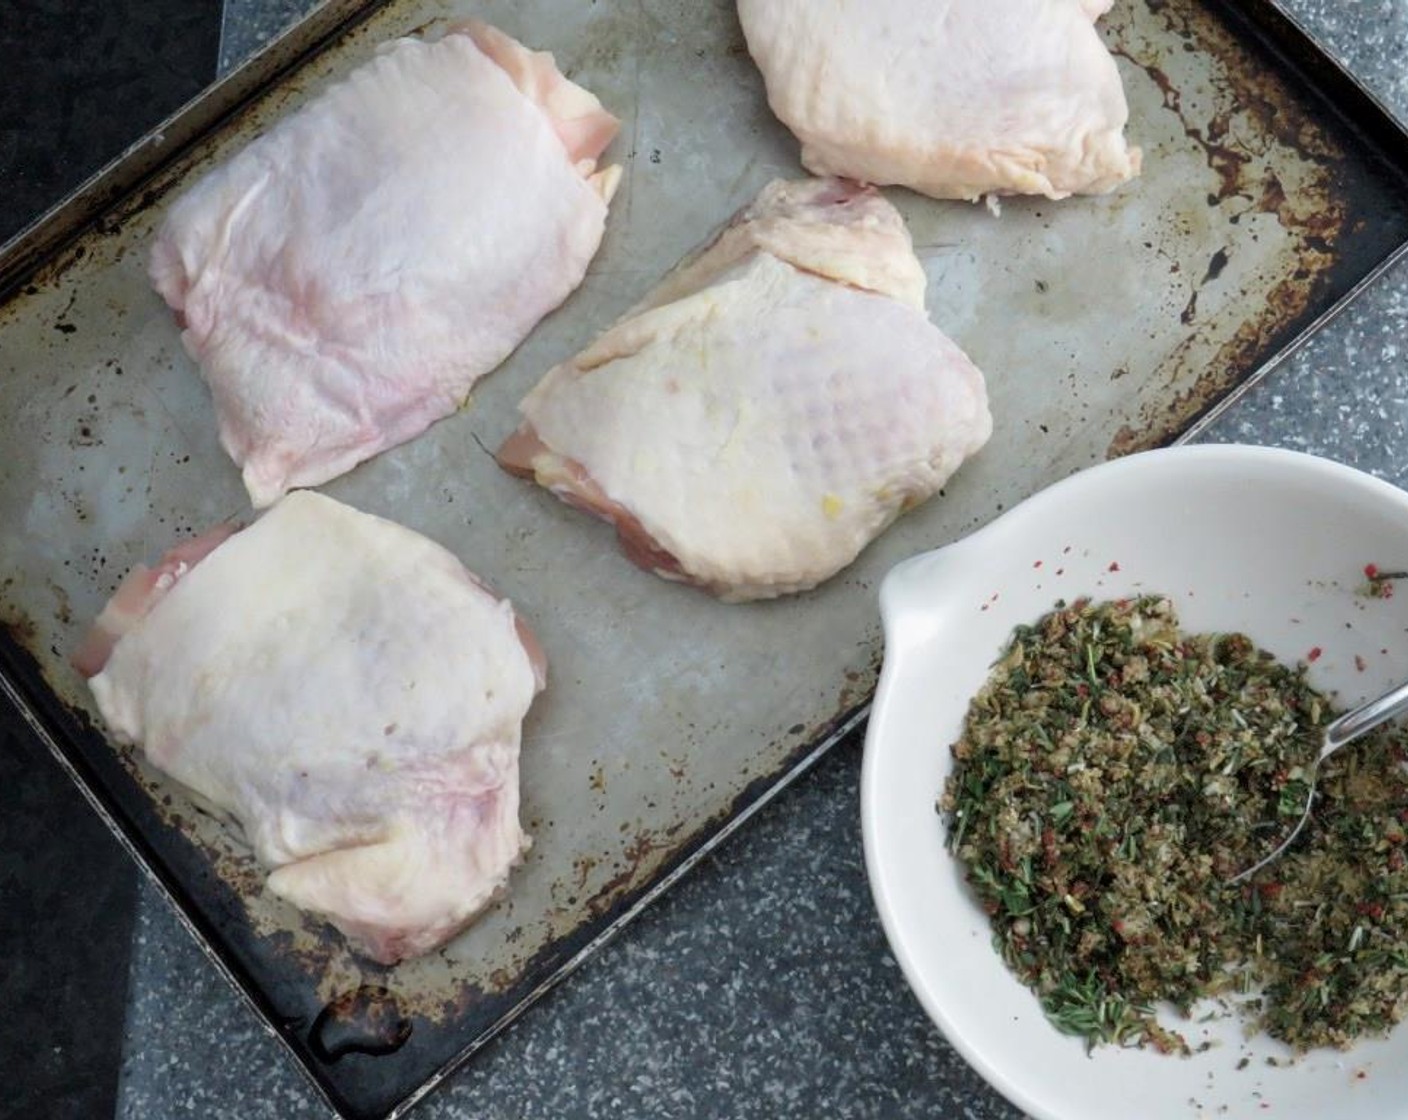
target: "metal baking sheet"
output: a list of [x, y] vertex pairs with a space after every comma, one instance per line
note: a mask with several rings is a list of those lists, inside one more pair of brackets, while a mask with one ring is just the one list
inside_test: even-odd
[[[795, 142], [772, 118], [729, 2], [398, 1], [329, 4], [207, 94], [0, 254], [0, 618], [5, 622], [0, 683], [139, 860], [163, 885], [207, 951], [344, 1117], [398, 1115], [858, 720], [875, 682], [880, 643], [873, 589], [896, 559], [958, 538], [1036, 489], [1098, 459], [1175, 440], [1261, 374], [1408, 244], [1408, 139], [1390, 117], [1270, 3], [1120, 0], [1102, 28], [1117, 55], [1131, 104], [1130, 136], [1145, 149], [1144, 177], [1107, 198], [1003, 201], [1001, 212], [894, 191], [930, 277], [929, 311], [987, 373], [997, 431], [937, 500], [905, 517], [851, 569], [818, 591], [780, 602], [729, 607], [636, 570], [619, 556], [610, 531], [497, 469], [486, 452], [515, 426], [514, 404], [549, 366], [577, 351], [773, 177], [800, 175]], [[581, 289], [476, 391], [472, 405], [415, 442], [366, 464], [324, 489], [440, 540], [516, 602], [549, 650], [552, 683], [528, 719], [522, 761], [524, 818], [536, 841], [505, 902], [440, 953], [387, 970], [353, 959], [329, 930], [268, 897], [247, 850], [167, 781], [101, 735], [86, 689], [64, 660], [123, 572], [183, 535], [247, 510], [237, 473], [218, 448], [208, 395], [143, 273], [152, 233], [172, 195], [389, 38], [465, 13], [486, 18], [557, 59], [624, 121], [610, 156], [626, 168], [602, 249]]]

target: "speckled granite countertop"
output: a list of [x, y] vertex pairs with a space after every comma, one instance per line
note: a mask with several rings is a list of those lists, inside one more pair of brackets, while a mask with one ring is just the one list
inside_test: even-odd
[[[907, 989], [872, 909], [862, 861], [858, 815], [859, 740], [846, 742], [479, 1056], [415, 1112], [419, 1117], [547, 1118], [604, 1117], [1017, 1117], [939, 1036]], [[153, 890], [142, 885], [119, 1101], [121, 1117], [269, 1120], [325, 1114], [313, 1091], [215, 973]], [[1203, 439], [1280, 445], [1326, 455], [1408, 486], [1408, 460], [1400, 457], [1408, 424], [1408, 355], [1399, 351], [1408, 326], [1408, 268], [1402, 265], [1378, 282], [1296, 356], [1217, 421]], [[1284, 6], [1395, 111], [1408, 117], [1408, 0], [1285, 0]], [[231, 0], [228, 6], [221, 58], [229, 65], [306, 4]]]

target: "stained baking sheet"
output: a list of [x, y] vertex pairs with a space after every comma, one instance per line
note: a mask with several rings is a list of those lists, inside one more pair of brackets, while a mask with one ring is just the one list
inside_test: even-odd
[[[800, 175], [794, 140], [772, 119], [729, 2], [395, 1], [381, 5], [332, 3], [191, 107], [0, 256], [0, 526], [3, 685], [126, 843], [166, 888], [210, 953], [343, 1116], [380, 1117], [399, 1111], [508, 1021], [856, 720], [874, 686], [880, 643], [873, 588], [896, 559], [956, 539], [1036, 489], [1095, 460], [1176, 439], [1265, 370], [1408, 243], [1408, 143], [1391, 119], [1267, 2], [1228, 7], [1194, 0], [1120, 0], [1102, 27], [1119, 60], [1131, 104], [1130, 137], [1145, 149], [1144, 177], [1105, 199], [1004, 200], [1001, 213], [889, 191], [906, 216], [930, 278], [929, 311], [987, 373], [996, 428], [992, 442], [935, 501], [904, 518], [851, 569], [819, 591], [777, 603], [726, 606], [638, 571], [619, 557], [609, 531], [496, 468], [485, 453], [515, 426], [514, 404], [546, 368], [578, 350], [772, 177]], [[486, 18], [557, 59], [624, 121], [610, 156], [626, 168], [602, 250], [582, 288], [477, 390], [470, 408], [324, 489], [443, 541], [519, 605], [549, 650], [552, 682], [526, 723], [522, 813], [535, 842], [508, 899], [442, 952], [386, 970], [352, 958], [335, 935], [266, 895], [248, 851], [169, 783], [100, 733], [84, 686], [63, 660], [122, 573], [182, 535], [247, 510], [237, 473], [217, 446], [208, 395], [144, 275], [147, 246], [168, 202], [184, 185], [393, 36], [466, 13]]]

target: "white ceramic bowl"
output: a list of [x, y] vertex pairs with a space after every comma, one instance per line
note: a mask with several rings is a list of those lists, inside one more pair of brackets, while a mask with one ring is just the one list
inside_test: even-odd
[[919, 1000], [956, 1049], [1007, 1099], [1041, 1120], [1190, 1120], [1197, 1117], [1339, 1120], [1408, 1116], [1408, 1024], [1384, 1040], [1363, 1042], [1347, 1052], [1316, 1052], [1289, 1065], [1270, 1066], [1290, 1053], [1263, 1036], [1249, 1041], [1233, 1017], [1182, 1026], [1191, 1044], [1214, 1039], [1216, 1047], [1188, 1059], [1102, 1046], [1087, 1056], [1082, 1043], [1051, 1028], [1033, 995], [1007, 971], [991, 944], [990, 928], [946, 848], [935, 802], [951, 766], [950, 750], [970, 701], [1017, 624], [1036, 620], [1060, 598], [1114, 598], [1148, 591], [1170, 595], [1186, 630], [1241, 630], [1286, 661], [1310, 660], [1310, 681], [1348, 704], [1366, 699], [1408, 676], [1408, 587], [1391, 600], [1364, 596], [1364, 565], [1408, 569], [1408, 494], [1361, 472], [1301, 453], [1237, 446], [1198, 446], [1148, 452], [1091, 468], [1041, 492], [967, 539], [897, 565], [880, 588], [886, 655], [867, 734], [862, 784], [862, 822], [871, 887], [892, 948]]

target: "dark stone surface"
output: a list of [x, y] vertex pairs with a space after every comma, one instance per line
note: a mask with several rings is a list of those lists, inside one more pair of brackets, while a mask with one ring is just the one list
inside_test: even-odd
[[0, 718], [0, 963], [0, 1067], [6, 1079], [0, 1095], [0, 1118], [89, 1118], [112, 1114], [116, 1092], [127, 997], [131, 933], [137, 892], [134, 866], [75, 787], [32, 734], [7, 709]]
[[222, 74], [239, 64], [318, 6], [317, 0], [226, 0], [220, 47], [219, 69]]
[[221, 0], [4, 0], [0, 5], [0, 242], [8, 238], [200, 90], [214, 75], [222, 12]]
[[[41, 744], [0, 699], [0, 1034], [0, 1118], [84, 1120], [113, 1114], [123, 1041], [137, 874], [131, 861]], [[219, 0], [1, 0], [0, 5], [0, 241], [18, 231], [200, 89], [213, 76], [222, 10]]]

